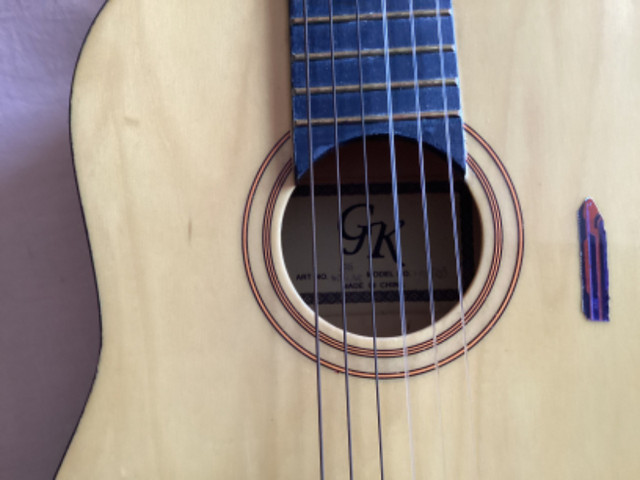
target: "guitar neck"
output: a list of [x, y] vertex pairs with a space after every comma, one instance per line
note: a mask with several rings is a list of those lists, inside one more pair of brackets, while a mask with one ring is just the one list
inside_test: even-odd
[[390, 2], [387, 7], [379, 0], [362, 0], [358, 2], [291, 0], [291, 58], [294, 141], [296, 174], [299, 179], [309, 168], [309, 158], [315, 160], [335, 147], [336, 140], [341, 144], [358, 137], [393, 134], [424, 142], [442, 153], [450, 152], [455, 163], [464, 170], [465, 156], [453, 14], [450, 0], [407, 0]]

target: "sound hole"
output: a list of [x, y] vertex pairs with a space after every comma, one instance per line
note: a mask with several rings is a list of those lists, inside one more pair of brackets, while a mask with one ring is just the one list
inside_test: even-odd
[[[377, 336], [388, 337], [401, 335], [396, 241], [394, 225], [388, 138], [384, 137], [371, 137], [366, 140], [370, 199], [369, 208], [371, 220], [369, 239], [362, 139], [340, 146], [342, 212], [338, 216], [335, 152], [330, 152], [314, 163], [317, 236], [318, 302], [320, 316], [338, 328], [343, 327], [342, 304], [344, 296], [349, 332], [372, 337], [372, 307], [376, 310]], [[396, 137], [397, 165], [405, 307], [408, 333], [430, 327], [431, 321], [418, 150], [417, 142]], [[433, 280], [433, 291], [436, 321], [458, 305], [456, 262], [446, 157], [425, 146], [425, 169]], [[287, 271], [298, 293], [310, 308], [314, 308], [310, 188], [308, 173], [299, 183], [286, 207], [282, 229], [282, 248]], [[468, 287], [476, 273], [480, 252], [482, 235], [477, 208], [460, 170], [454, 171], [454, 183], [463, 291]], [[344, 281], [340, 279], [339, 221], [343, 226]], [[371, 296], [371, 278], [374, 284], [373, 303]], [[370, 270], [369, 254], [374, 266]]]

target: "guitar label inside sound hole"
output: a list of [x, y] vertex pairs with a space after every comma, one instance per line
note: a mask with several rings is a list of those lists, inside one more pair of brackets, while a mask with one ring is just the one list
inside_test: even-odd
[[[390, 337], [401, 334], [396, 242], [393, 211], [388, 139], [384, 137], [371, 137], [366, 140], [368, 165], [369, 204], [367, 205], [362, 141], [351, 142], [340, 148], [342, 210], [338, 213], [335, 153], [331, 152], [314, 163], [318, 269], [317, 273], [319, 314], [328, 322], [342, 329], [343, 283], [348, 330], [356, 334], [372, 336], [371, 279], [373, 285], [378, 336]], [[429, 295], [418, 147], [415, 142], [397, 137], [396, 142], [405, 308], [408, 332], [418, 331], [431, 325]], [[458, 305], [457, 274], [446, 158], [426, 147], [424, 152], [435, 315], [436, 321]], [[287, 271], [299, 295], [313, 310], [314, 294], [311, 225], [311, 200], [308, 173], [299, 184], [288, 203], [282, 225], [282, 248]], [[454, 184], [463, 290], [470, 284], [477, 270], [482, 236], [477, 208], [460, 171], [454, 173]], [[339, 221], [343, 226], [342, 238], [345, 275], [342, 282], [340, 272]], [[367, 219], [367, 209], [370, 214], [370, 228]]]

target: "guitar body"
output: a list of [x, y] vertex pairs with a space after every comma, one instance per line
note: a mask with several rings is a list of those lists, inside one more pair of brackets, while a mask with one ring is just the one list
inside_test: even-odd
[[[109, 0], [92, 28], [78, 63], [70, 111], [74, 156], [99, 289], [103, 338], [100, 364], [91, 396], [57, 478], [62, 479], [319, 479], [316, 364], [289, 343], [266, 316], [285, 316], [264, 273], [262, 219], [271, 186], [291, 155], [291, 108], [288, 1], [152, 0]], [[418, 478], [483, 479], [631, 479], [640, 476], [640, 458], [636, 450], [640, 435], [640, 326], [635, 309], [640, 278], [640, 218], [634, 210], [640, 203], [637, 120], [640, 109], [640, 11], [628, 1], [457, 1], [454, 5], [465, 120], [494, 150], [468, 135], [469, 152], [479, 158], [495, 151], [508, 171], [517, 196], [507, 202], [516, 214], [503, 214], [503, 263], [510, 265], [484, 307], [495, 322], [466, 355], [408, 380], [412, 428], [407, 424], [407, 383], [401, 378], [379, 380], [386, 479]], [[586, 196], [594, 198], [606, 223], [609, 255], [610, 322], [589, 322], [581, 311], [580, 250], [576, 211]], [[380, 478], [374, 379], [350, 376], [354, 476], [363, 479]], [[348, 478], [344, 374], [322, 366], [325, 468], [328, 480]], [[273, 211], [275, 233], [294, 180], [289, 176]], [[290, 281], [281, 277], [282, 288], [303, 312]], [[284, 272], [274, 232], [275, 270]], [[381, 347], [400, 348], [398, 338], [381, 339]], [[491, 222], [481, 208], [484, 236]], [[483, 248], [480, 270], [489, 257], [492, 249]], [[354, 336], [353, 345], [369, 341]]]

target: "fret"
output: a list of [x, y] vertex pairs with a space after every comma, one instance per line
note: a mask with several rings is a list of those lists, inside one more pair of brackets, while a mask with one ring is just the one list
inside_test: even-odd
[[[337, 122], [339, 125], [344, 124], [361, 124], [362, 120], [362, 116], [351, 116], [349, 117], [339, 117], [335, 119], [331, 117], [321, 118], [315, 118], [311, 121], [312, 126], [333, 125]], [[462, 113], [458, 110], [451, 110], [446, 112], [442, 111], [438, 111], [420, 112], [420, 119], [439, 119], [460, 117]], [[402, 114], [393, 114], [393, 121], [400, 121], [417, 120], [419, 116], [415, 113], [406, 113]], [[388, 115], [372, 115], [364, 117], [365, 123], [384, 122], [388, 122], [390, 118]], [[295, 127], [306, 127], [308, 124], [307, 120], [297, 120], [293, 123]]]
[[[335, 59], [335, 66], [338, 86], [359, 84], [360, 78], [357, 58], [347, 58], [345, 59]], [[413, 67], [410, 55], [398, 55], [390, 57], [391, 75], [391, 82], [414, 82]], [[419, 76], [419, 80], [439, 80], [441, 76], [439, 57], [438, 53], [417, 54]], [[385, 64], [384, 57], [378, 56], [372, 56], [362, 58], [364, 78], [364, 83], [385, 83]], [[331, 86], [332, 82], [331, 75], [331, 59], [310, 61], [311, 88]], [[305, 74], [306, 62], [292, 62], [291, 66], [292, 72], [292, 88], [306, 88], [306, 78]], [[455, 52], [444, 52], [445, 78], [458, 78], [457, 64]]]
[[[442, 9], [438, 10], [432, 9], [426, 9], [424, 10], [414, 10], [413, 14], [415, 18], [445, 16], [451, 16], [453, 12], [449, 9]], [[351, 14], [337, 15], [333, 17], [333, 23], [355, 22], [357, 19], [356, 13]], [[392, 11], [387, 13], [387, 19], [410, 19], [410, 11]], [[359, 15], [361, 21], [383, 20], [382, 13], [363, 13]], [[307, 20], [308, 24], [326, 23], [330, 23], [331, 20], [329, 16], [319, 16], [315, 17], [309, 17]], [[292, 25], [304, 25], [305, 21], [305, 17], [296, 17], [291, 20]]]
[[[388, 20], [389, 34], [389, 48], [408, 48], [412, 47], [411, 28], [411, 21], [408, 17]], [[358, 50], [357, 25], [355, 21], [339, 23], [333, 25], [336, 52]], [[309, 53], [328, 53], [331, 49], [330, 41], [331, 25], [326, 23], [310, 24], [308, 28], [309, 40]], [[437, 46], [439, 42], [437, 31], [438, 18], [434, 17], [415, 18], [416, 30], [416, 46]], [[381, 20], [361, 22], [362, 50], [380, 49], [384, 48], [384, 41]], [[304, 55], [305, 51], [304, 34], [304, 25], [291, 25], [291, 51], [293, 55]], [[453, 16], [445, 16], [440, 18], [442, 26], [443, 44], [448, 45], [454, 44]]]
[[[360, 51], [338, 51], [334, 52], [333, 59], [353, 58], [357, 58], [360, 53], [363, 57], [378, 56], [384, 56], [384, 49], [369, 49]], [[440, 47], [436, 45], [428, 45], [415, 47], [416, 53], [420, 54], [427, 53], [440, 53]], [[398, 48], [390, 48], [389, 53], [391, 56], [396, 55], [411, 55], [413, 47], [400, 47]], [[313, 53], [309, 54], [309, 59], [313, 61], [331, 59], [331, 52], [323, 52], [321, 53]], [[306, 57], [305, 54], [295, 54], [291, 56], [293, 61], [304, 61]], [[452, 52], [455, 50], [452, 44], [442, 46], [442, 52]]]
[[[337, 94], [344, 93], [355, 93], [360, 92], [361, 88], [365, 92], [380, 90], [386, 90], [386, 83], [368, 83], [361, 85], [357, 84], [345, 85], [313, 87], [309, 89], [303, 87], [293, 88], [293, 94], [297, 96], [309, 94], [313, 95], [322, 94], [331, 94], [335, 90]], [[417, 86], [413, 81], [403, 81], [399, 82], [391, 82], [391, 90], [406, 89], [412, 89]], [[428, 80], [419, 80], [417, 88], [432, 87], [438, 87], [442, 85], [443, 79], [430, 79]], [[444, 78], [445, 86], [454, 86], [458, 85], [458, 78]]]
[[[308, 7], [308, 13], [309, 17], [329, 16], [328, 2], [325, 0], [309, 0]], [[352, 0], [347, 1], [343, 0], [334, 0], [333, 7], [335, 16], [353, 14], [355, 10], [355, 2]], [[360, 0], [360, 11], [363, 13], [379, 13], [381, 10], [381, 0]], [[408, 11], [410, 8], [409, 0], [395, 0], [388, 1], [387, 8], [389, 14], [399, 11]], [[413, 0], [413, 6], [414, 10], [436, 10], [436, 0]], [[301, 0], [291, 0], [290, 15], [293, 18], [304, 16]], [[439, 5], [441, 10], [450, 10], [452, 7], [452, 0], [440, 0]]]
[[[341, 117], [352, 117], [361, 115], [362, 102], [364, 102], [365, 115], [381, 115], [387, 113], [387, 94], [386, 89], [364, 91], [362, 97], [359, 91], [336, 93], [337, 115]], [[441, 84], [433, 85], [419, 88], [420, 112], [426, 112], [442, 111], [444, 107]], [[412, 87], [402, 89], [392, 90], [393, 113], [398, 114], [415, 113], [416, 109], [415, 100], [415, 91]], [[321, 93], [310, 96], [312, 117], [316, 118], [329, 117], [334, 117], [333, 104], [333, 93]], [[307, 120], [307, 95], [298, 95], [293, 97], [293, 120]], [[456, 84], [446, 87], [448, 110], [456, 110], [461, 107], [458, 86]]]

